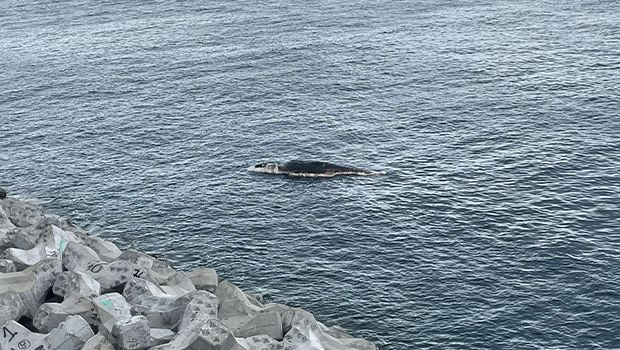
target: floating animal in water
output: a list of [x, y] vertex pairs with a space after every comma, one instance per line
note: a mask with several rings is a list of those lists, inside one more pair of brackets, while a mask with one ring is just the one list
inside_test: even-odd
[[282, 174], [290, 176], [309, 177], [332, 177], [336, 175], [361, 175], [363, 176], [385, 174], [385, 171], [373, 171], [350, 167], [342, 166], [326, 162], [312, 161], [304, 161], [294, 160], [284, 164], [270, 163], [262, 163], [254, 165], [248, 168], [248, 171], [273, 174]]

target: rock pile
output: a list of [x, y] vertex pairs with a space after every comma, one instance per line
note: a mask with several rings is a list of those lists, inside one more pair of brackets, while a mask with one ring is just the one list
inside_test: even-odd
[[341, 327], [327, 327], [304, 310], [280, 304], [264, 304], [260, 296], [245, 293], [235, 285], [219, 277], [214, 269], [204, 268], [187, 273], [173, 269], [165, 262], [133, 250], [121, 251], [113, 244], [98, 237], [90, 236], [67, 220], [44, 213], [38, 200], [7, 197], [5, 191], [0, 189], [0, 295], [0, 350], [112, 350], [116, 349], [133, 350], [151, 349], [158, 350], [376, 350], [375, 345], [362, 339], [350, 337]]

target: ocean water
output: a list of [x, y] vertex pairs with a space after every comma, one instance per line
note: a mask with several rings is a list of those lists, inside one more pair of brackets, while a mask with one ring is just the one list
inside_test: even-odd
[[[40, 198], [48, 211], [73, 219], [76, 224], [119, 245], [152, 253], [180, 268], [212, 267], [245, 290], [264, 293], [267, 300], [304, 307], [327, 325], [337, 324], [376, 343], [380, 349], [620, 349], [620, 1], [438, 1], [294, 0], [240, 1], [21, 1], [0, 1], [0, 183], [10, 194]], [[246, 168], [259, 161], [320, 160], [388, 172], [385, 176], [300, 179], [247, 173]]]

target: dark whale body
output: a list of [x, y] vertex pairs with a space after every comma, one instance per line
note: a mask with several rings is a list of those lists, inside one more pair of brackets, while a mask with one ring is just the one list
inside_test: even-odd
[[280, 174], [292, 176], [309, 177], [332, 177], [336, 175], [367, 175], [386, 174], [382, 171], [377, 172], [353, 167], [342, 166], [326, 162], [293, 160], [284, 164], [270, 163], [261, 163], [248, 168], [249, 171], [276, 174]]
[[358, 168], [342, 166], [326, 162], [312, 161], [303, 161], [295, 160], [286, 163], [279, 167], [280, 171], [285, 172], [299, 173], [320, 174], [325, 174], [341, 172], [370, 173], [372, 172]]

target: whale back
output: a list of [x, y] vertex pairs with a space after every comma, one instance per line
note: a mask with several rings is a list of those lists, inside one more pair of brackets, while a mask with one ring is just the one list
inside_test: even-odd
[[308, 161], [292, 160], [279, 167], [281, 171], [285, 173], [300, 174], [327, 174], [325, 175], [341, 173], [369, 173], [368, 171], [361, 169], [350, 167], [342, 166], [326, 162], [314, 161]]

